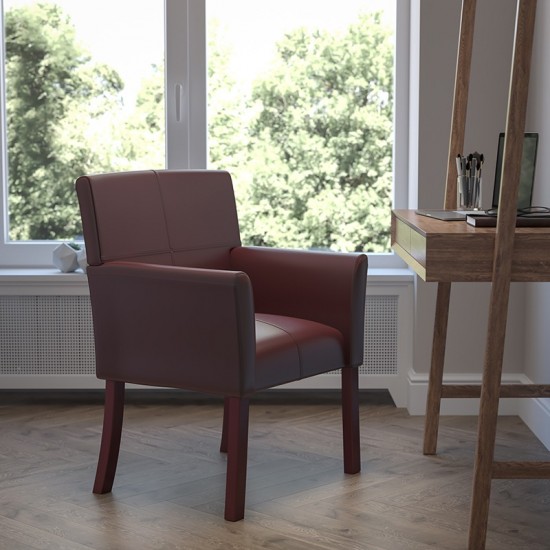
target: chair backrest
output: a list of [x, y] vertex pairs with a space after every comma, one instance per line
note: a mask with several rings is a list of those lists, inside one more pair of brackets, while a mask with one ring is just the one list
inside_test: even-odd
[[153, 170], [82, 176], [75, 182], [81, 211], [88, 264], [93, 265], [118, 260], [203, 268], [228, 269], [230, 249], [241, 245], [233, 187], [230, 175], [225, 171], [202, 170]]

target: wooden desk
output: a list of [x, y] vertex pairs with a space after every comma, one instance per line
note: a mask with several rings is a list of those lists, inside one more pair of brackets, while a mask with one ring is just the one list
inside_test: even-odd
[[[468, 550], [484, 550], [488, 523], [491, 480], [497, 478], [550, 477], [550, 462], [541, 463], [515, 462], [498, 463], [494, 461], [494, 453], [499, 399], [505, 387], [509, 397], [541, 396], [550, 391], [550, 386], [532, 386], [527, 393], [523, 387], [511, 389], [501, 385], [503, 352], [505, 340], [510, 281], [549, 281], [549, 234], [547, 229], [515, 228], [527, 107], [528, 92], [537, 0], [517, 0], [517, 9], [508, 101], [497, 229], [467, 227], [465, 223], [425, 220], [410, 212], [396, 211], [392, 218], [392, 240], [395, 249], [419, 275], [428, 281], [437, 281], [437, 294], [424, 443], [424, 454], [435, 454], [436, 446], [448, 317], [452, 281], [491, 281], [491, 291], [482, 384], [479, 392], [480, 404], [469, 534]], [[477, 0], [462, 0], [462, 4], [444, 202], [444, 209], [455, 209], [457, 204], [456, 156], [464, 149], [470, 76]], [[446, 397], [457, 396], [454, 390]]]
[[[425, 282], [491, 282], [495, 242], [496, 228], [483, 228], [470, 226], [464, 221], [443, 221], [416, 214], [414, 210], [397, 210], [392, 212], [391, 229], [392, 248]], [[550, 227], [546, 228], [521, 227], [516, 229], [514, 241], [514, 252], [512, 264], [512, 282], [550, 282]]]
[[[470, 226], [464, 221], [443, 221], [419, 215], [411, 210], [392, 211], [392, 247], [423, 280], [438, 283], [433, 343], [426, 412], [424, 439], [424, 455], [436, 454], [441, 398], [481, 397], [469, 538], [471, 550], [484, 549], [488, 518], [491, 479], [528, 478], [550, 478], [550, 462], [497, 462], [493, 459], [499, 397], [550, 397], [550, 385], [501, 385], [502, 354], [506, 321], [507, 297], [492, 291], [491, 306], [496, 312], [489, 320], [483, 382], [481, 386], [443, 384], [443, 374], [451, 283], [493, 281], [493, 261], [497, 228], [482, 228]], [[523, 282], [550, 281], [550, 228], [517, 227], [514, 234], [511, 280]], [[499, 330], [495, 337], [495, 326], [500, 324]]]

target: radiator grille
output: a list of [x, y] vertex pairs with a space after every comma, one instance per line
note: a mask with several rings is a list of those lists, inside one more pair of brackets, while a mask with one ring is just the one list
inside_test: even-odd
[[58, 375], [95, 374], [93, 332], [89, 296], [0, 296], [0, 322], [2, 342], [0, 348], [0, 374], [23, 375], [41, 374]]
[[[89, 296], [0, 296], [0, 323], [1, 333], [0, 360], [0, 375], [31, 375], [35, 374], [58, 375], [91, 375], [95, 374], [93, 334]], [[359, 374], [371, 374], [392, 375], [397, 374], [397, 343], [398, 295], [375, 295], [366, 297], [366, 331], [364, 363]]]
[[364, 361], [359, 370], [359, 374], [380, 375], [398, 375], [398, 359], [397, 355], [398, 339], [398, 309], [399, 297], [395, 295], [375, 295], [366, 297], [366, 307]]

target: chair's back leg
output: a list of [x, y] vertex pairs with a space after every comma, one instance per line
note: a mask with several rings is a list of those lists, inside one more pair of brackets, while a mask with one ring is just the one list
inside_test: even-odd
[[123, 419], [124, 400], [125, 386], [124, 382], [108, 381], [106, 383], [103, 427], [100, 452], [94, 485], [93, 489], [93, 493], [102, 494], [110, 492], [113, 484], [116, 470], [119, 452]]
[[354, 474], [359, 472], [361, 468], [360, 445], [359, 410], [358, 381], [358, 368], [352, 367], [345, 367], [341, 369], [342, 377], [342, 403], [343, 437], [344, 471], [349, 474]]
[[225, 408], [227, 427], [227, 469], [225, 511], [225, 519], [229, 521], [238, 521], [244, 517], [247, 465], [248, 432], [249, 412], [249, 400], [236, 397], [227, 397], [225, 404]]

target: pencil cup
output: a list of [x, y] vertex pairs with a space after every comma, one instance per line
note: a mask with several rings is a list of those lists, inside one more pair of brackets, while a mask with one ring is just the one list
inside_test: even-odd
[[482, 188], [482, 178], [474, 176], [458, 176], [457, 181], [457, 208], [463, 210], [481, 210]]

